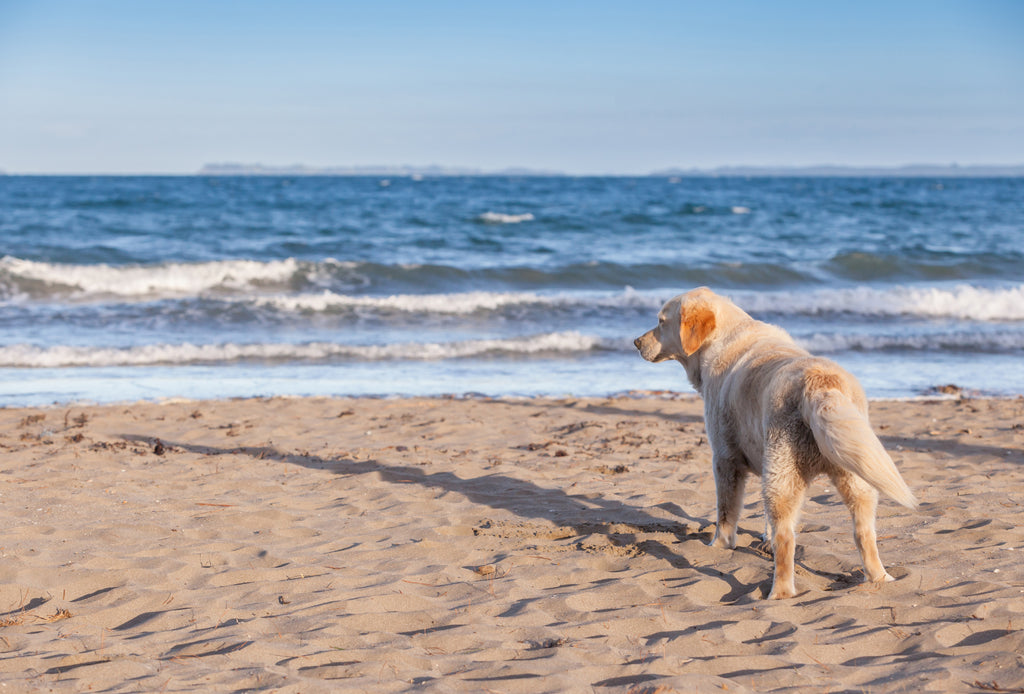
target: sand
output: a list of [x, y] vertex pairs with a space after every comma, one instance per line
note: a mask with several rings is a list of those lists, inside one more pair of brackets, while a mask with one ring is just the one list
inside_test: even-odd
[[772, 567], [759, 542], [763, 524], [756, 484], [749, 490], [736, 551], [706, 548], [713, 527], [714, 489], [699, 400], [668, 393], [610, 399], [265, 399], [0, 410], [0, 691], [76, 692], [275, 691], [605, 692], [804, 691], [1024, 691], [1024, 399], [872, 402], [873, 424], [923, 504], [916, 513], [883, 500], [878, 521], [882, 559], [898, 581], [880, 586], [860, 584], [861, 572], [846, 510], [824, 479], [816, 482], [806, 503], [798, 543], [798, 598], [766, 602]]

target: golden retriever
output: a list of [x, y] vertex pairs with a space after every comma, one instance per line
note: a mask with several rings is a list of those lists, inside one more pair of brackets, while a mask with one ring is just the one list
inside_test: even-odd
[[717, 527], [711, 546], [734, 548], [746, 477], [751, 472], [761, 477], [767, 536], [774, 553], [774, 579], [769, 598], [790, 598], [796, 594], [794, 578], [795, 529], [806, 488], [812, 479], [823, 473], [829, 476], [853, 516], [855, 539], [864, 567], [866, 581], [893, 581], [880, 561], [876, 544], [875, 514], [879, 490], [908, 508], [916, 508], [917, 501], [869, 425], [865, 393], [854, 378], [832, 361], [813, 356], [798, 346], [784, 330], [753, 319], [731, 301], [702, 287], [669, 300], [660, 311], [658, 325], [633, 342], [646, 361], [657, 362], [674, 359], [683, 365], [691, 383], [704, 399], [705, 424], [712, 453], [717, 496]]

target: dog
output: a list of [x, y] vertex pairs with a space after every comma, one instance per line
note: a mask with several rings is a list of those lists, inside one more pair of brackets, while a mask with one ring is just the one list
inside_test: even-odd
[[732, 549], [736, 546], [738, 521], [747, 477], [751, 472], [761, 477], [766, 523], [766, 538], [774, 553], [774, 579], [768, 599], [782, 599], [796, 596], [794, 576], [795, 530], [807, 486], [817, 475], [827, 474], [852, 514], [855, 540], [864, 568], [866, 582], [893, 581], [881, 563], [877, 548], [875, 516], [879, 490], [907, 508], [916, 508], [917, 501], [868, 423], [866, 396], [856, 379], [832, 361], [810, 355], [782, 329], [754, 319], [728, 299], [703, 286], [669, 300], [660, 311], [657, 326], [633, 341], [643, 358], [653, 363], [676, 359], [685, 369], [690, 382], [703, 398], [706, 431], [711, 448], [717, 499], [717, 527], [710, 546]]

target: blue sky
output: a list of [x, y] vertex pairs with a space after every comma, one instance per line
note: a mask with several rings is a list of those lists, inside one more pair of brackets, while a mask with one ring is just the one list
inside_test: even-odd
[[1024, 1], [834, 2], [529, 2], [259, 2], [107, 0], [0, 0], [0, 169], [10, 172], [193, 172], [206, 162], [259, 162], [270, 165], [447, 165], [494, 169], [519, 165], [578, 173], [641, 173], [673, 166], [951, 163], [1021, 164], [1024, 155]]

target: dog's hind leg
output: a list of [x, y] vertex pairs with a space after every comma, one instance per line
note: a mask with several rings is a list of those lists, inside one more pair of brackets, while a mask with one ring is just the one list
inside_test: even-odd
[[879, 582], [895, 580], [885, 570], [878, 554], [875, 521], [878, 492], [864, 480], [844, 470], [837, 470], [829, 474], [830, 478], [849, 509], [854, 523], [854, 537], [864, 568], [866, 581]]
[[769, 599], [782, 599], [795, 596], [795, 546], [796, 528], [808, 483], [801, 474], [794, 463], [791, 450], [785, 446], [777, 446], [774, 451], [769, 452], [773, 459], [766, 462], [762, 483], [764, 507], [767, 520], [770, 525], [774, 558], [774, 577]]
[[748, 472], [748, 467], [742, 458], [715, 455], [713, 463], [717, 497], [717, 520], [716, 531], [708, 546], [730, 549], [736, 547], [738, 524]]

